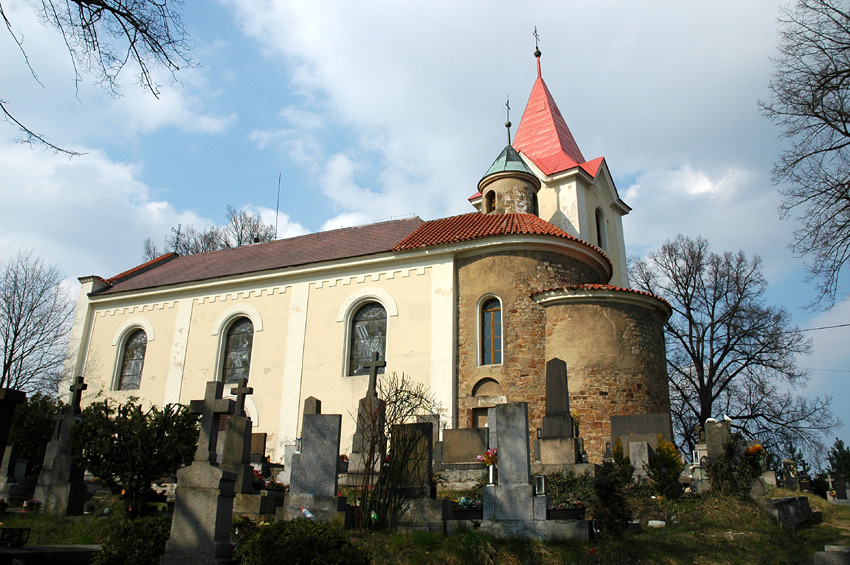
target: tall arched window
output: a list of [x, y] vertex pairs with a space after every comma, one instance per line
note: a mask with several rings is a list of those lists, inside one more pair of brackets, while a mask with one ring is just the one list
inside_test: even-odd
[[116, 388], [119, 390], [139, 390], [141, 379], [147, 342], [147, 334], [140, 329], [133, 332], [124, 343], [120, 368], [120, 372]]
[[[364, 363], [370, 361], [374, 352], [378, 352], [380, 360], [385, 360], [386, 346], [387, 312], [381, 304], [375, 302], [371, 302], [361, 306], [351, 319], [349, 357], [349, 375], [360, 375], [369, 373], [369, 369], [364, 367]], [[383, 373], [384, 369], [379, 367], [378, 372]]]
[[605, 216], [601, 208], [596, 208], [595, 212], [597, 243], [600, 248], [607, 251], [607, 229]]
[[501, 305], [498, 299], [493, 298], [485, 301], [481, 308], [481, 359], [483, 365], [498, 364], [502, 363], [502, 332]]
[[233, 322], [228, 330], [225, 345], [224, 361], [222, 365], [222, 381], [227, 384], [235, 382], [240, 379], [249, 377], [250, 362], [252, 349], [254, 328], [250, 318], [240, 318]]

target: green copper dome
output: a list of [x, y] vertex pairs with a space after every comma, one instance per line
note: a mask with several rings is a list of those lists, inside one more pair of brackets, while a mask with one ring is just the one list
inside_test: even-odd
[[512, 171], [521, 172], [533, 175], [532, 171], [528, 168], [516, 150], [511, 145], [507, 145], [488, 170], [483, 178], [499, 172]]

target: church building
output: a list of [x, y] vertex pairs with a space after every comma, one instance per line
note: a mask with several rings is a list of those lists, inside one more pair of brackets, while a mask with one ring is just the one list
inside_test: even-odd
[[364, 364], [378, 351], [388, 373], [404, 374], [426, 385], [445, 409], [441, 419], [450, 429], [486, 426], [488, 408], [504, 402], [528, 401], [531, 437], [540, 427], [545, 408], [545, 364], [554, 357], [566, 361], [570, 404], [590, 461], [600, 463], [611, 436], [610, 416], [670, 412], [663, 329], [672, 309], [663, 299], [629, 288], [622, 218], [631, 209], [620, 199], [604, 158], [585, 160], [542, 77], [537, 53], [538, 74], [515, 137], [486, 172], [469, 200], [474, 209], [468, 214], [429, 221], [412, 218], [358, 226], [190, 256], [169, 253], [110, 278], [83, 276], [65, 371], [86, 378], [89, 401], [99, 392], [122, 401], [131, 396], [159, 405], [203, 398], [206, 381], [223, 380], [227, 385], [247, 376], [254, 392], [245, 402], [256, 432], [266, 433], [269, 456], [276, 462], [300, 434], [301, 409], [307, 396], [321, 399], [323, 412], [343, 414], [342, 453], [350, 452], [357, 401], [366, 394], [369, 376]]

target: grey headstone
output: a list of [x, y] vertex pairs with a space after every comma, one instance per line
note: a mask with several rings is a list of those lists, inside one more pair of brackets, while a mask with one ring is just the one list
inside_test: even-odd
[[501, 404], [490, 409], [490, 415], [496, 417], [491, 420], [491, 434], [494, 419], [496, 424], [499, 485], [511, 485], [530, 484], [531, 475], [530, 470], [529, 432], [528, 419], [528, 405], [524, 402]]
[[648, 442], [631, 442], [629, 445], [629, 452], [630, 464], [633, 466], [635, 474], [642, 476], [646, 476], [646, 472], [645, 468], [648, 463], [652, 451]]
[[221, 458], [221, 467], [236, 473], [235, 492], [241, 494], [249, 494], [253, 492], [252, 484], [253, 470], [250, 464], [250, 453], [252, 430], [252, 424], [251, 419], [243, 416], [233, 415], [227, 418]]
[[544, 439], [557, 438], [569, 438], [574, 437], [573, 423], [570, 411], [567, 369], [566, 364], [562, 359], [554, 358], [546, 363], [546, 389], [545, 412], [542, 421], [542, 435]]
[[835, 490], [836, 494], [835, 498], [841, 500], [847, 500], [847, 488], [846, 483], [844, 479], [839, 477], [833, 480], [833, 490]]
[[392, 433], [390, 455], [392, 468], [396, 465], [401, 465], [400, 483], [403, 490], [403, 496], [410, 498], [427, 497], [431, 489], [432, 479], [433, 446], [432, 439], [433, 427], [430, 422], [406, 424], [394, 426]]
[[673, 441], [672, 424], [670, 412], [629, 415], [612, 415], [610, 419], [612, 446], [616, 444], [617, 437], [621, 439], [625, 451], [629, 440], [629, 436], [635, 435], [648, 436], [652, 437], [651, 444], [657, 447], [657, 435], [661, 434], [666, 440]]
[[435, 447], [440, 438], [440, 418], [439, 414], [433, 414], [431, 415], [417, 415], [416, 420], [417, 423], [432, 423], [432, 441]]
[[292, 456], [296, 453], [296, 446], [293, 444], [288, 444], [284, 446], [284, 464], [282, 480], [283, 484], [289, 485], [291, 482], [292, 460]]
[[290, 481], [290, 492], [297, 495], [336, 496], [337, 486], [337, 461], [339, 450], [342, 415], [308, 414], [303, 417], [301, 452], [292, 455], [292, 471]]
[[442, 452], [442, 462], [447, 463], [455, 463], [476, 462], [476, 456], [484, 453], [488, 448], [488, 442], [490, 430], [487, 428], [465, 428], [461, 429], [447, 429], [443, 431]]
[[706, 446], [709, 459], [713, 460], [723, 457], [726, 446], [731, 439], [731, 424], [728, 420], [714, 421], [709, 420], [705, 424]]
[[303, 415], [314, 414], [321, 414], [321, 401], [313, 396], [309, 396], [311, 397], [306, 398], [304, 402]]
[[71, 445], [71, 430], [76, 418], [73, 405], [62, 415], [57, 415], [57, 423], [53, 438], [47, 445], [43, 464], [33, 497], [44, 502], [44, 511], [49, 514], [74, 516], [83, 514], [83, 507], [85, 502], [86, 488], [84, 481], [84, 470], [79, 467], [74, 460]]
[[370, 464], [369, 460], [371, 455], [371, 463], [374, 471], [378, 471], [381, 463], [382, 454], [385, 449], [385, 438], [384, 431], [386, 402], [375, 396], [367, 396], [359, 400], [356, 428], [352, 444], [352, 451], [349, 461], [349, 472], [354, 473], [364, 472]]

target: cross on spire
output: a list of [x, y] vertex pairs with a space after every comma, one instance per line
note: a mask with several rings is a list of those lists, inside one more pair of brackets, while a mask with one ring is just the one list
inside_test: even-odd
[[246, 396], [253, 393], [253, 388], [247, 386], [248, 378], [241, 378], [236, 381], [237, 386], [230, 390], [236, 397], [235, 416], [241, 416], [245, 415], [244, 409]]
[[507, 142], [509, 146], [511, 143], [511, 136], [510, 131], [511, 125], [510, 116], [510, 112], [509, 95], [507, 95], [505, 106], [506, 106], [506, 119], [505, 126], [507, 129]]
[[71, 406], [74, 414], [77, 415], [81, 413], [81, 404], [82, 392], [87, 389], [87, 384], [85, 384], [82, 376], [77, 376], [74, 383], [69, 389], [72, 393]]
[[376, 389], [377, 375], [378, 369], [386, 367], [386, 361], [384, 360], [379, 361], [379, 354], [376, 350], [372, 355], [371, 361], [363, 363], [363, 368], [369, 368], [369, 386], [366, 397], [377, 397]]
[[194, 461], [208, 461], [215, 465], [218, 428], [221, 415], [234, 413], [236, 402], [231, 399], [222, 399], [223, 383], [219, 381], [211, 381], [206, 384], [205, 396], [203, 400], [191, 400], [190, 405], [190, 412], [201, 415], [199, 438]]
[[542, 53], [539, 48], [539, 44], [540, 38], [538, 34], [536, 26], [535, 25], [533, 35], [535, 39], [535, 49], [534, 56], [536, 57], [537, 61], [538, 74], [538, 78], [542, 78], [540, 58]]

